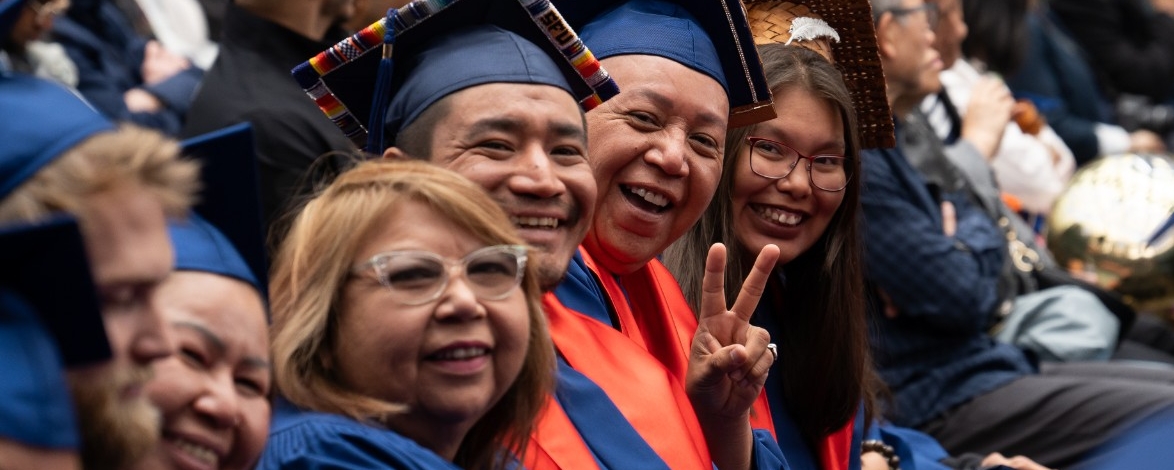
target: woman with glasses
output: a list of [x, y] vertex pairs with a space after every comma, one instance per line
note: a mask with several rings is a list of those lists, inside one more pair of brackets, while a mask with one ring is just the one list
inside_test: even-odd
[[726, 142], [727, 155], [716, 196], [698, 224], [666, 252], [665, 263], [677, 277], [693, 306], [699, 303], [704, 265], [696, 254], [714, 242], [727, 244], [728, 254], [725, 289], [736, 293], [753, 264], [755, 254], [769, 243], [778, 246], [780, 253], [771, 279], [751, 322], [767, 329], [778, 348], [778, 362], [767, 379], [766, 390], [778, 440], [791, 468], [836, 468], [828, 455], [831, 435], [852, 422], [862, 400], [871, 410], [872, 387], [862, 297], [863, 290], [856, 218], [860, 186], [856, 122], [852, 102], [838, 71], [823, 57], [809, 49], [775, 43], [758, 47], [772, 91], [777, 119], [729, 131]]
[[269, 444], [258, 468], [461, 468], [504, 468], [514, 460], [510, 450], [522, 448], [553, 381], [553, 351], [538, 301], [540, 293], [533, 270], [527, 266], [526, 250], [505, 214], [481, 189], [455, 174], [421, 162], [370, 161], [342, 174], [298, 214], [276, 256], [271, 288], [273, 317], [271, 336], [276, 386], [279, 393]]

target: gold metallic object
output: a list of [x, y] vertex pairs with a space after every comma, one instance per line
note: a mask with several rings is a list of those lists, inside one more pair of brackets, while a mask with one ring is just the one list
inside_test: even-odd
[[1165, 155], [1122, 154], [1100, 158], [1078, 171], [1067, 188], [1059, 197], [1048, 220], [1047, 229], [1048, 247], [1060, 265], [1079, 277], [1087, 279], [1094, 278], [1098, 285], [1121, 294], [1125, 301], [1139, 311], [1156, 313], [1167, 318], [1174, 307], [1174, 229], [1149, 242], [1174, 212], [1174, 159]]

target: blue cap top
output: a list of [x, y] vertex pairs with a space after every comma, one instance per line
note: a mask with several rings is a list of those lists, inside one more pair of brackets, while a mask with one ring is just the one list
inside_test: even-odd
[[200, 199], [188, 221], [169, 223], [169, 229], [176, 252], [176, 269], [211, 272], [241, 280], [255, 287], [263, 299], [267, 299], [267, 262], [254, 139], [252, 129], [248, 124], [239, 124], [187, 140], [182, 143], [185, 154], [201, 162], [203, 189]]
[[707, 33], [700, 26], [694, 16], [681, 6], [661, 0], [633, 0], [622, 4], [596, 18], [582, 28], [581, 38], [588, 44], [599, 59], [620, 55], [633, 54], [655, 55], [673, 60], [709, 76], [720, 83], [728, 94], [729, 88], [718, 53]]
[[95, 288], [78, 226], [72, 218], [60, 217], [39, 225], [11, 225], [0, 228], [0, 298], [0, 371], [0, 436], [29, 445], [57, 449], [77, 448], [79, 444], [69, 390], [63, 377], [63, 368], [109, 360], [111, 356]]
[[0, 188], [0, 200], [4, 199], [16, 188], [67, 150], [96, 133], [113, 130], [114, 125], [76, 95], [59, 85], [45, 80], [22, 75], [0, 77], [0, 115], [5, 116], [4, 124], [0, 128]]
[[599, 59], [626, 54], [640, 54], [660, 56], [678, 62], [718, 81], [727, 91], [731, 110], [729, 127], [739, 127], [775, 118], [770, 91], [755, 45], [745, 10], [740, 1], [726, 0], [607, 0], [601, 1], [553, 0], [572, 27], [579, 29], [583, 40]]
[[396, 136], [425, 110], [437, 101], [462, 89], [489, 83], [528, 83], [554, 86], [573, 94], [565, 76], [546, 52], [531, 42], [514, 33], [494, 25], [482, 25], [456, 31], [426, 43], [422, 49], [408, 60], [397, 60], [397, 69], [407, 71], [389, 106], [384, 134], [388, 143], [394, 145]]
[[221, 232], [197, 214], [191, 214], [187, 220], [169, 222], [168, 227], [172, 242], [175, 246], [176, 262], [175, 269], [180, 270], [208, 272], [233, 278], [249, 283], [264, 297], [264, 291], [257, 278], [233, 245]]

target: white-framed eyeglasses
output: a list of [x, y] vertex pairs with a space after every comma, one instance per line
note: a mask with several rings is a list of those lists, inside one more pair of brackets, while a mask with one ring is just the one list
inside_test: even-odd
[[462, 275], [477, 298], [484, 300], [499, 300], [509, 296], [512, 291], [519, 286], [524, 275], [527, 258], [527, 247], [519, 245], [494, 245], [475, 250], [459, 260], [448, 259], [431, 252], [418, 250], [400, 250], [380, 253], [352, 269], [355, 275], [373, 268], [379, 283], [389, 289], [399, 303], [411, 306], [422, 305], [439, 298], [453, 275]]

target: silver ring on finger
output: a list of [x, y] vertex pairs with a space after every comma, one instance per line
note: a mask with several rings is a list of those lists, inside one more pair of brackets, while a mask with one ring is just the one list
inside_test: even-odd
[[777, 345], [774, 343], [768, 343], [767, 345], [767, 349], [771, 352], [775, 361], [779, 360], [778, 359], [778, 354]]

